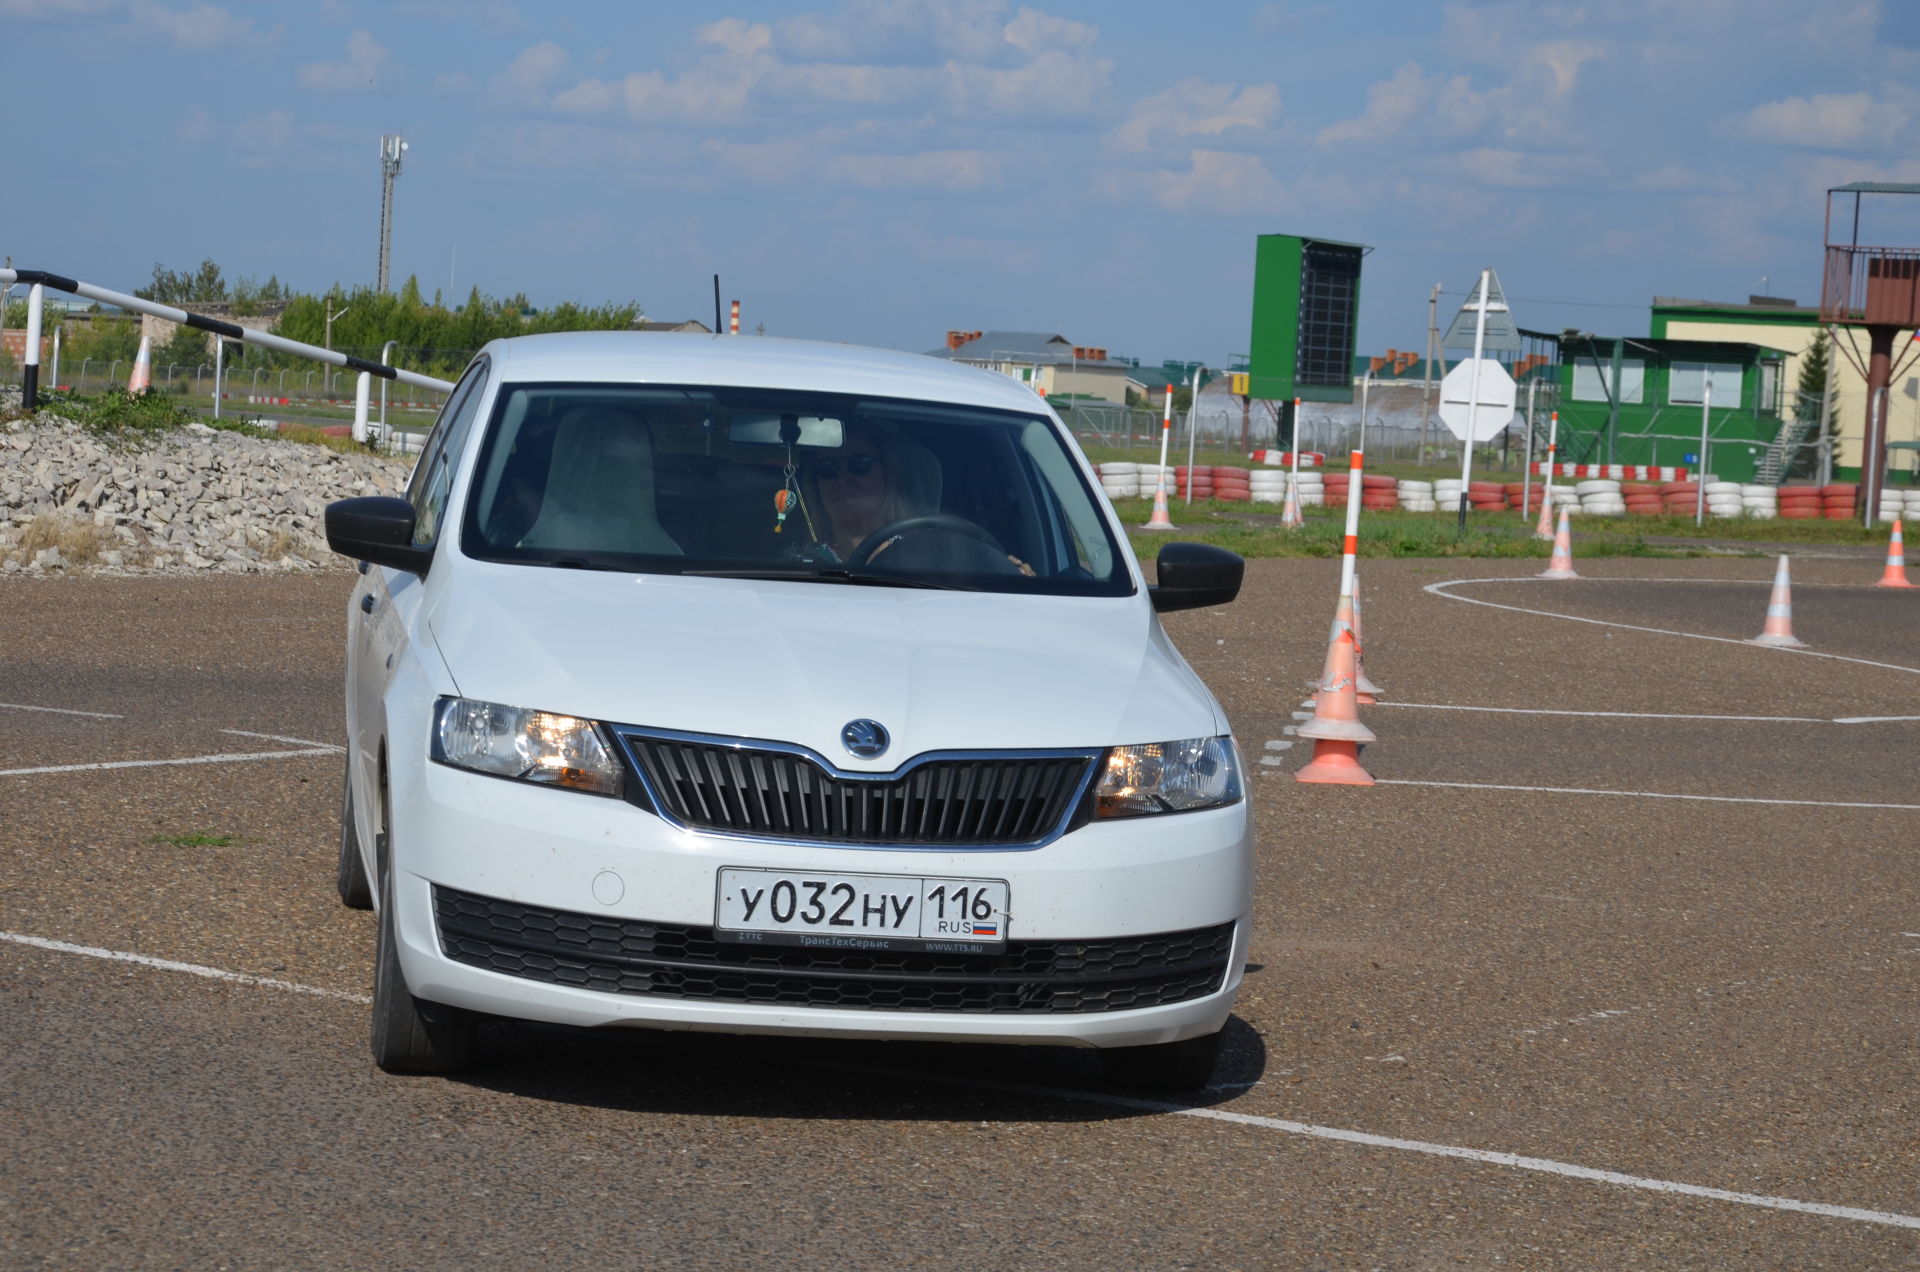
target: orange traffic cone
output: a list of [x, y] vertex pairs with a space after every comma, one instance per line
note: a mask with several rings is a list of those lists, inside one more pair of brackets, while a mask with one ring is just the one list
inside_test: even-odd
[[1555, 500], [1552, 486], [1548, 484], [1543, 489], [1540, 515], [1532, 537], [1538, 540], [1551, 540], [1554, 536], [1552, 510]]
[[1329, 645], [1321, 691], [1316, 699], [1314, 717], [1298, 729], [1298, 736], [1315, 739], [1314, 754], [1308, 765], [1295, 772], [1296, 781], [1347, 784], [1374, 784], [1374, 778], [1358, 763], [1358, 745], [1374, 741], [1376, 736], [1358, 721], [1355, 685], [1354, 641], [1351, 630], [1345, 630]]
[[[1334, 618], [1330, 626], [1328, 642], [1329, 652], [1342, 633], [1350, 633], [1354, 639], [1355, 663], [1355, 700], [1362, 705], [1372, 705], [1378, 702], [1379, 689], [1368, 682], [1360, 665], [1362, 650], [1358, 621], [1357, 586], [1354, 597], [1342, 596], [1339, 600]], [[1327, 675], [1324, 667], [1321, 675], [1309, 683], [1314, 702], [1325, 690]]]
[[1287, 478], [1286, 492], [1282, 514], [1282, 527], [1286, 529], [1297, 529], [1305, 524], [1298, 498], [1296, 477], [1290, 473]]
[[1372, 704], [1377, 702], [1384, 691], [1370, 681], [1364, 669], [1364, 655], [1365, 641], [1362, 622], [1360, 589], [1356, 573], [1351, 601], [1351, 618], [1355, 649], [1356, 693], [1358, 702], [1362, 704]]
[[1903, 545], [1902, 520], [1897, 518], [1893, 524], [1883, 576], [1875, 585], [1885, 587], [1910, 587], [1914, 586], [1906, 577]]
[[152, 361], [150, 337], [143, 336], [130, 374], [127, 389], [130, 394], [148, 390], [151, 385], [151, 365]]
[[1170, 521], [1166, 488], [1166, 471], [1163, 464], [1156, 478], [1153, 507], [1149, 521], [1142, 528], [1147, 530], [1162, 531], [1171, 531], [1177, 528]]
[[1805, 644], [1793, 635], [1791, 627], [1791, 604], [1788, 557], [1783, 553], [1779, 558], [1762, 634], [1749, 642], [1764, 646], [1790, 648], [1804, 648]]
[[1560, 513], [1549, 568], [1536, 577], [1555, 580], [1574, 579], [1581, 577], [1574, 571], [1571, 558], [1569, 513], [1563, 508]]

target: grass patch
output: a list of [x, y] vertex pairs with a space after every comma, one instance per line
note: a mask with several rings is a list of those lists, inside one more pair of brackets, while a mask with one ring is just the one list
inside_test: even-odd
[[[1862, 546], [1884, 544], [1889, 526], [1868, 531], [1851, 522], [1713, 519], [1697, 529], [1688, 517], [1583, 517], [1576, 514], [1571, 521], [1575, 557], [1687, 557], [1725, 554], [1727, 542], [1756, 544], [1753, 555], [1765, 554], [1760, 544], [1795, 543]], [[1305, 526], [1291, 531], [1280, 527], [1278, 510], [1252, 512], [1244, 501], [1170, 501], [1169, 515], [1179, 529], [1172, 534], [1140, 530], [1151, 514], [1151, 499], [1120, 499], [1114, 504], [1141, 559], [1151, 559], [1168, 538], [1212, 543], [1248, 557], [1335, 558], [1344, 552], [1344, 510], [1307, 509]], [[1471, 513], [1465, 534], [1458, 533], [1455, 514], [1366, 510], [1359, 521], [1357, 555], [1369, 558], [1548, 558], [1552, 544], [1532, 538], [1533, 519], [1517, 513]]]
[[[192, 422], [196, 418], [193, 412], [179, 405], [166, 395], [152, 392], [132, 393], [115, 388], [96, 395], [69, 393], [50, 393], [42, 406], [47, 411], [77, 424], [93, 435], [113, 443], [131, 445], [149, 443]], [[24, 412], [15, 412], [15, 418], [24, 418]]]
[[218, 833], [211, 830], [197, 830], [177, 834], [153, 836], [148, 842], [184, 848], [237, 846], [245, 841], [237, 834]]
[[98, 561], [102, 552], [114, 546], [112, 535], [108, 529], [88, 520], [61, 513], [43, 513], [34, 517], [27, 525], [13, 555], [23, 561], [31, 561], [38, 552], [48, 548], [57, 548], [68, 565], [88, 565]]
[[278, 431], [267, 435], [283, 440], [315, 445], [341, 453], [354, 454], [370, 454], [369, 446], [354, 441], [351, 436], [330, 435], [317, 428], [303, 425], [283, 423]]

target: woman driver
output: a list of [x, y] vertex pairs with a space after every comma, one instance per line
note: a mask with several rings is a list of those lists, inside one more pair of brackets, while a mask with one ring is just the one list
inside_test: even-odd
[[879, 433], [865, 423], [855, 422], [847, 424], [840, 448], [810, 460], [808, 473], [820, 496], [813, 506], [821, 515], [816, 531], [840, 562], [851, 561], [855, 547], [875, 531], [905, 517], [898, 493], [895, 466]]

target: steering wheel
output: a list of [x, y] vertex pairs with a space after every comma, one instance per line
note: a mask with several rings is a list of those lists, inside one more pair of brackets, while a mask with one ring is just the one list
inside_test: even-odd
[[947, 514], [929, 514], [900, 519], [882, 527], [867, 536], [851, 551], [851, 563], [863, 565], [870, 564], [879, 551], [894, 540], [910, 535], [932, 532], [956, 535], [977, 541], [991, 548], [998, 554], [1004, 554], [1004, 550], [992, 534], [976, 524], [963, 518]]

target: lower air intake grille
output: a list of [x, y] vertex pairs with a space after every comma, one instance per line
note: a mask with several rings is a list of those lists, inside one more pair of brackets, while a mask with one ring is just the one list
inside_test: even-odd
[[656, 924], [526, 906], [435, 886], [434, 899], [442, 952], [455, 962], [521, 978], [611, 993], [729, 1002], [885, 1011], [980, 1013], [1065, 1013], [1121, 1011], [1199, 999], [1222, 987], [1233, 943], [1233, 924], [1105, 941], [1011, 941], [1003, 952], [987, 955], [822, 951], [792, 947], [747, 947], [716, 941], [710, 928]]

